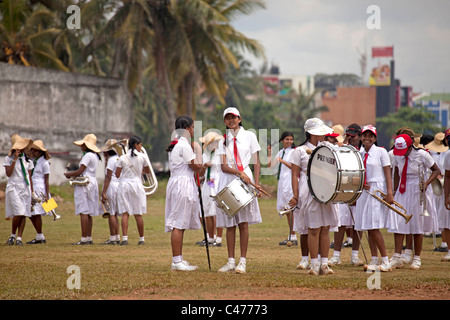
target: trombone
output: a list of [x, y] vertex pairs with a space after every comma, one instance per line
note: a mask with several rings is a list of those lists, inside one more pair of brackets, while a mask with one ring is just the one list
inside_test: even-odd
[[430, 216], [430, 215], [427, 210], [426, 205], [426, 195], [424, 187], [425, 178], [424, 177], [424, 173], [421, 169], [421, 167], [422, 166], [418, 165], [419, 179], [420, 195], [420, 204], [422, 207], [422, 211], [421, 216], [428, 217], [426, 216]]
[[[367, 193], [376, 199], [401, 216], [405, 219], [405, 223], [408, 223], [412, 217], [412, 215], [408, 215], [406, 214], [406, 210], [402, 205], [395, 201], [394, 200], [394, 205], [398, 207], [398, 209], [391, 205], [386, 201], [382, 199], [387, 195], [380, 190], [375, 190], [373, 194], [366, 190]], [[378, 193], [383, 197], [383, 198], [376, 195]]]

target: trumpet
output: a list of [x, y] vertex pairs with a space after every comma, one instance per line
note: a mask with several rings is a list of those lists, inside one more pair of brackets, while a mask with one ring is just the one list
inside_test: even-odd
[[[82, 176], [75, 177], [71, 177], [69, 178], [69, 182], [70, 186], [74, 187], [77, 186], [84, 186], [88, 184], [89, 184], [89, 178], [85, 176], [81, 175]], [[71, 165], [69, 162], [66, 167], [66, 173]]]
[[[39, 195], [37, 195], [34, 191], [32, 194], [32, 205], [31, 210], [33, 213], [34, 209], [34, 205], [38, 203], [43, 203], [47, 200], [45, 200], [45, 196], [41, 191]], [[55, 221], [60, 219], [61, 217], [60, 215], [56, 214], [54, 210], [51, 210], [50, 212], [53, 216], [53, 220]]]
[[423, 210], [422, 211], [421, 216], [428, 217], [426, 216], [430, 216], [430, 215], [427, 210], [426, 205], [426, 197], [424, 185], [424, 173], [421, 169], [420, 165], [418, 165], [419, 176], [420, 198], [420, 205], [421, 205]]
[[104, 212], [102, 216], [102, 217], [106, 219], [107, 217], [108, 219], [111, 213], [111, 209], [109, 204], [107, 200], [104, 201], [106, 202], [101, 201], [101, 204]]
[[284, 209], [285, 210], [278, 211], [278, 213], [281, 217], [282, 216], [294, 211], [296, 208], [296, 206], [290, 207], [289, 204], [285, 204]]
[[[387, 195], [380, 190], [375, 190], [373, 194], [366, 190], [367, 193], [376, 199], [401, 216], [405, 219], [405, 223], [407, 223], [411, 220], [412, 216], [413, 215], [408, 215], [406, 214], [406, 210], [402, 205], [395, 201], [394, 200], [394, 205], [398, 207], [398, 209], [391, 205], [386, 201], [382, 199]], [[383, 198], [376, 195], [378, 193], [383, 197]]]

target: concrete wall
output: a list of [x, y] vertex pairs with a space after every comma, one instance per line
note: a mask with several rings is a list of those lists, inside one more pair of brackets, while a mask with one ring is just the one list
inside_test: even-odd
[[[60, 184], [65, 182], [62, 173], [67, 162], [78, 163], [81, 156], [80, 148], [74, 145], [73, 141], [82, 139], [87, 133], [94, 133], [98, 139], [97, 146], [101, 147], [106, 139], [128, 137], [134, 132], [134, 120], [132, 104], [132, 98], [122, 80], [76, 74], [44, 69], [10, 65], [0, 62], [0, 156], [4, 157], [11, 148], [10, 137], [13, 133], [36, 140], [43, 140], [46, 147], [52, 155], [52, 167], [51, 184]], [[0, 179], [5, 179], [5, 173], [2, 167], [0, 171]], [[103, 179], [103, 171], [100, 169], [98, 176]], [[99, 167], [103, 168], [104, 164], [100, 163]]]

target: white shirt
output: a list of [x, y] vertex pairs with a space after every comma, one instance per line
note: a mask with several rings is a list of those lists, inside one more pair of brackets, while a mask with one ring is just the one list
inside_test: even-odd
[[291, 158], [291, 163], [300, 167], [302, 172], [306, 174], [307, 170], [308, 163], [310, 156], [306, 151], [308, 148], [312, 151], [317, 147], [309, 142], [306, 142], [305, 144], [298, 147], [293, 150]]
[[[24, 156], [20, 156], [16, 161], [15, 165], [14, 170], [10, 177], [8, 177], [8, 183], [12, 182], [19, 183], [26, 183], [24, 177], [21, 167], [20, 159], [22, 159], [24, 167], [26, 172], [26, 176], [29, 182], [30, 182], [30, 178], [28, 172], [28, 171], [33, 169], [34, 167], [33, 162], [31, 161], [26, 161], [25, 157]], [[12, 163], [14, 159], [13, 156], [6, 156], [5, 158], [4, 167], [11, 166]]]
[[[419, 174], [419, 165], [421, 166], [420, 170], [423, 172], [427, 169], [431, 168], [435, 162], [434, 160], [428, 152], [422, 149], [417, 150], [413, 148], [410, 153], [408, 157], [407, 178], [418, 178]], [[394, 156], [393, 163], [393, 167], [398, 166], [398, 171], [400, 178], [402, 175], [403, 169], [405, 162], [405, 156]]]
[[118, 179], [115, 174], [116, 168], [119, 160], [119, 156], [117, 154], [115, 155], [109, 156], [107, 163], [106, 170], [111, 170], [112, 172], [111, 182], [114, 183], [114, 182], [118, 182]]
[[33, 182], [33, 186], [35, 186], [38, 184], [44, 184], [44, 177], [46, 174], [50, 174], [50, 163], [46, 160], [44, 156], [42, 156], [37, 159], [36, 165], [34, 167], [32, 178]]
[[388, 152], [384, 148], [376, 146], [377, 145], [372, 145], [368, 152], [366, 151], [364, 147], [361, 148], [360, 152], [363, 162], [366, 153], [370, 154], [369, 155], [366, 162], [366, 182], [385, 182], [385, 177], [383, 167], [391, 166], [390, 158]]
[[443, 165], [443, 169], [444, 171], [446, 170], [450, 171], [450, 152], [448, 151], [446, 152], [445, 152]]
[[[248, 167], [251, 162], [252, 155], [257, 152], [261, 150], [261, 148], [254, 133], [246, 130], [241, 126], [236, 137], [236, 143], [238, 152], [244, 169]], [[227, 163], [229, 167], [234, 168], [235, 164], [234, 153], [234, 137], [229, 131], [226, 137], [227, 141], [227, 145], [225, 148], [224, 143], [220, 143], [218, 153], [220, 155], [224, 154], [227, 155]], [[228, 149], [228, 151], [225, 150]]]
[[81, 168], [81, 165], [85, 165], [86, 168], [82, 174], [82, 175], [91, 177], [95, 178], [96, 176], [97, 165], [99, 160], [97, 154], [93, 152], [86, 152], [84, 156], [82, 158], [79, 165]]
[[120, 173], [119, 181], [123, 179], [141, 179], [141, 175], [144, 167], [148, 166], [143, 154], [137, 151], [136, 151], [134, 156], [130, 156], [132, 151], [131, 148], [126, 154], [122, 155], [116, 165], [116, 168], [122, 168], [121, 175]]
[[169, 168], [171, 176], [182, 175], [193, 175], [193, 172], [189, 165], [194, 158], [195, 160], [195, 155], [192, 149], [191, 145], [185, 137], [180, 137], [177, 143], [169, 154]]

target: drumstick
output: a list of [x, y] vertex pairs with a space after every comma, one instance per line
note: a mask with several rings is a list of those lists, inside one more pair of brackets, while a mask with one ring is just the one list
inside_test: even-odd
[[[263, 193], [269, 197], [271, 197], [271, 195], [252, 182], [250, 181], [249, 180], [249, 184], [253, 186], [255, 188]], [[241, 176], [237, 175], [235, 176], [238, 176], [243, 182], [243, 179], [239, 177]]]

